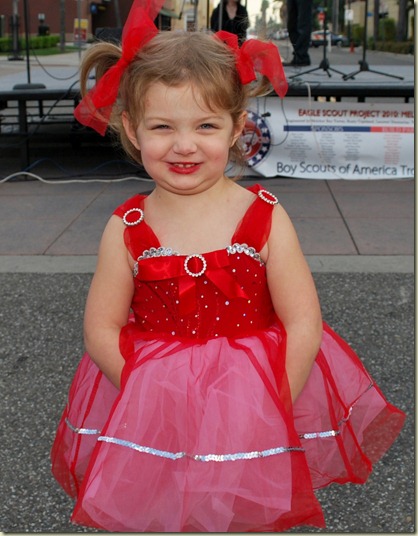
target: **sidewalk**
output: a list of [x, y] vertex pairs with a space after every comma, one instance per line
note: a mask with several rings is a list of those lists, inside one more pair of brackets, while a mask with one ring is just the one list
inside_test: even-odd
[[[387, 84], [414, 83], [414, 59], [412, 55], [397, 54], [367, 50], [365, 57], [370, 69], [383, 74], [365, 71], [349, 81], [344, 83], [354, 85], [364, 83], [378, 85], [382, 83]], [[49, 89], [61, 88], [65, 89], [78, 80], [80, 60], [85, 50], [61, 54], [36, 57], [30, 56], [30, 74], [32, 83], [43, 83]], [[5, 56], [0, 56], [0, 67], [2, 75], [0, 79], [0, 91], [6, 91], [12, 89], [15, 84], [27, 83], [27, 69], [26, 58], [22, 61], [11, 61]], [[356, 71], [363, 56], [362, 47], [358, 47], [352, 52], [347, 48], [334, 47], [326, 53], [331, 67], [346, 74]], [[316, 71], [303, 76], [303, 81], [313, 83], [341, 82], [341, 76], [331, 72], [330, 78], [321, 68]], [[292, 48], [288, 40], [275, 41], [279, 49], [283, 61], [289, 61], [292, 56]], [[312, 69], [319, 66], [323, 58], [323, 48], [309, 48]], [[285, 71], [288, 76], [304, 73], [311, 68], [296, 68], [286, 67]], [[403, 81], [399, 81], [384, 74], [396, 75], [403, 77]], [[299, 79], [293, 79], [293, 83], [299, 83]]]
[[[414, 180], [326, 181], [276, 178], [272, 179], [243, 179], [243, 185], [259, 182], [278, 197], [294, 223], [304, 252], [313, 271], [338, 272], [388, 272], [411, 273], [414, 267]], [[32, 180], [0, 184], [0, 272], [92, 272], [94, 268], [101, 234], [108, 218], [119, 204], [136, 193], [147, 192], [153, 188], [149, 179], [128, 180], [124, 182], [90, 182], [88, 177], [71, 184], [60, 182], [48, 184]]]

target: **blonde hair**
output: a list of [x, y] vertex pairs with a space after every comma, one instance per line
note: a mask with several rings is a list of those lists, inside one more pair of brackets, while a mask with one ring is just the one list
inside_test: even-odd
[[[243, 85], [240, 80], [236, 66], [234, 53], [228, 46], [209, 32], [188, 32], [166, 31], [158, 34], [140, 49], [124, 73], [120, 83], [118, 98], [113, 108], [109, 126], [118, 135], [123, 148], [128, 155], [141, 164], [141, 154], [128, 139], [122, 124], [122, 111], [127, 114], [134, 128], [137, 128], [143, 114], [145, 97], [151, 85], [158, 82], [173, 87], [190, 84], [197, 90], [210, 110], [222, 110], [229, 113], [235, 126], [246, 107], [249, 97], [264, 95], [271, 91], [271, 86], [264, 77], [254, 85]], [[122, 54], [121, 47], [110, 43], [101, 42], [92, 46], [84, 57], [80, 77], [82, 95], [87, 92], [87, 81], [92, 70], [95, 69], [97, 81], [113, 65], [118, 61]], [[242, 164], [244, 160], [240, 145], [238, 141], [230, 150], [230, 160]]]

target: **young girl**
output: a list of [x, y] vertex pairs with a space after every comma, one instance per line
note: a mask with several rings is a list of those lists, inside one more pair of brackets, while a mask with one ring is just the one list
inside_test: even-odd
[[236, 35], [168, 32], [159, 34], [135, 2], [124, 30], [122, 51], [113, 44], [97, 44], [86, 57], [82, 76], [83, 86], [93, 66], [100, 81], [86, 94], [76, 113], [78, 119], [103, 133], [108, 126], [118, 130], [127, 153], [143, 165], [156, 184], [150, 196], [136, 195], [114, 211], [105, 229], [85, 312], [85, 354], [75, 375], [52, 450], [53, 473], [66, 492], [77, 499], [72, 522], [116, 532], [205, 532], [282, 531], [297, 525], [324, 527], [323, 513], [313, 491], [334, 482], [365, 482], [373, 466], [397, 437], [405, 419], [403, 413], [387, 402], [355, 354], [322, 320], [315, 287], [293, 227], [275, 196], [258, 186], [246, 189], [223, 175], [228, 161], [239, 153], [239, 138], [245, 121], [247, 96], [260, 94], [265, 79], [251, 87], [255, 69], [269, 76], [280, 96], [287, 88], [276, 47], [251, 40], [238, 50]]

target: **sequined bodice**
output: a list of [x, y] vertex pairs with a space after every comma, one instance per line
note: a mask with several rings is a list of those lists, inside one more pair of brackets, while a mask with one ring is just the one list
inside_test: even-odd
[[269, 327], [274, 322], [274, 312], [267, 285], [266, 268], [259, 253], [267, 238], [270, 227], [272, 205], [277, 202], [274, 197], [258, 187], [264, 195], [255, 199], [234, 234], [232, 243], [221, 250], [186, 256], [161, 246], [152, 230], [146, 223], [143, 211], [144, 196], [134, 196], [114, 212], [123, 218], [126, 225], [125, 242], [133, 258], [137, 259], [133, 274], [135, 286], [132, 308], [135, 320], [135, 331], [150, 334], [205, 340], [222, 336], [234, 337], [247, 336], [256, 331]]

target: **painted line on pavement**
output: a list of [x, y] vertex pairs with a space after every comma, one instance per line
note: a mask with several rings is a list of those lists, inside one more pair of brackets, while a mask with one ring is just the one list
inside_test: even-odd
[[[414, 256], [410, 255], [400, 256], [336, 255], [307, 255], [306, 258], [313, 273], [414, 273]], [[57, 256], [35, 255], [23, 256], [0, 256], [0, 273], [94, 273], [98, 256], [92, 255], [79, 255]]]

